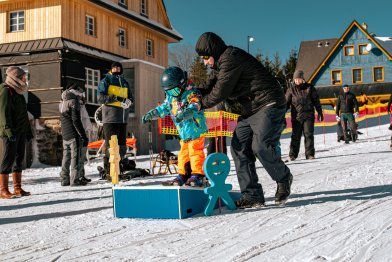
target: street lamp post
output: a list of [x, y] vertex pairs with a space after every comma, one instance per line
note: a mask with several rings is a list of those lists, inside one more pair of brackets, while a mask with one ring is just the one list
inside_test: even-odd
[[250, 46], [250, 42], [252, 42], [256, 39], [252, 36], [247, 36], [247, 50], [248, 54], [250, 50], [249, 48]]

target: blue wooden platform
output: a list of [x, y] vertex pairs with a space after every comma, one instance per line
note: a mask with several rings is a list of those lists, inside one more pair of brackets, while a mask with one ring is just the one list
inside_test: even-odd
[[[169, 187], [162, 186], [137, 186], [113, 187], [114, 216], [118, 218], [136, 218], [183, 219], [203, 212], [208, 202], [208, 195], [204, 193], [204, 188], [184, 187], [177, 186]], [[238, 199], [241, 194], [237, 191], [232, 191], [230, 194], [234, 200]]]

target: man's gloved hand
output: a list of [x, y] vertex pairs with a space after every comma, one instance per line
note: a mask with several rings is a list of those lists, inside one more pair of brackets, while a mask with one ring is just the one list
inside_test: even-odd
[[355, 113], [354, 114], [354, 118], [358, 118], [359, 117], [359, 113], [357, 112]]
[[339, 121], [337, 122], [341, 121], [341, 119], [337, 114], [336, 117], [336, 121]]
[[317, 118], [319, 122], [321, 122], [325, 119], [324, 118], [323, 114], [318, 114]]
[[107, 97], [106, 95], [105, 103], [112, 103], [117, 101], [117, 96], [113, 95], [108, 95]]
[[177, 113], [177, 114], [174, 118], [174, 122], [177, 124], [185, 120], [189, 119], [193, 117], [193, 115], [194, 111], [188, 108], [184, 110]]
[[133, 103], [131, 102], [133, 101], [127, 98], [125, 99], [121, 102], [121, 107], [124, 109], [128, 109]]
[[158, 111], [155, 109], [153, 109], [151, 110], [145, 114], [142, 118], [142, 123], [144, 124], [148, 122], [149, 121], [150, 121], [159, 116]]
[[8, 137], [8, 140], [11, 142], [15, 142], [16, 140], [16, 135], [12, 135], [11, 137]]

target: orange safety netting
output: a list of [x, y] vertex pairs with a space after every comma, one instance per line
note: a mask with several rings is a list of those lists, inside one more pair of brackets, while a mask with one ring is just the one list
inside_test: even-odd
[[[99, 141], [90, 142], [87, 147], [91, 149], [97, 149], [101, 148], [101, 147], [104, 142], [104, 140], [97, 140]], [[136, 150], [136, 138], [127, 138], [126, 141], [126, 145], [129, 147], [135, 148]]]
[[[230, 113], [223, 111], [218, 111], [216, 112], [205, 112], [207, 122], [208, 130], [206, 137], [228, 136], [230, 137], [232, 136], [237, 123], [237, 119], [239, 115]], [[365, 105], [360, 108], [359, 116], [356, 120], [356, 122], [360, 122], [369, 118], [373, 118], [382, 116], [387, 114], [387, 104], [375, 104], [371, 105]], [[167, 117], [158, 119], [159, 130], [160, 134], [179, 135], [174, 124], [169, 116], [165, 116]], [[315, 126], [332, 126], [337, 124], [335, 110], [331, 110], [323, 109], [324, 121], [322, 122], [315, 121]], [[286, 123], [287, 125], [283, 132], [283, 133], [288, 133], [292, 131], [291, 118], [291, 114], [286, 112]]]

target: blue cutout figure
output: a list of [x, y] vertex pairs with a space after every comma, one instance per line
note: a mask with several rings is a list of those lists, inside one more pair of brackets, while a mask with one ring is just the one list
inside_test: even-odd
[[229, 159], [226, 154], [220, 153], [213, 153], [208, 156], [205, 161], [203, 167], [206, 177], [208, 178], [211, 185], [210, 187], [204, 189], [204, 192], [209, 195], [209, 201], [204, 211], [204, 215], [208, 216], [212, 214], [217, 201], [220, 196], [222, 200], [230, 210], [235, 210], [236, 206], [230, 195], [228, 191], [232, 189], [232, 184], [225, 184], [225, 181], [229, 173], [230, 169], [230, 163]]

